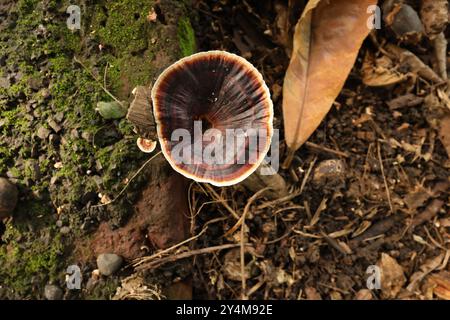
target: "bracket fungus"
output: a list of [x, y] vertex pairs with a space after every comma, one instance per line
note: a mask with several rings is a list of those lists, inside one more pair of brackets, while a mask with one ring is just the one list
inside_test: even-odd
[[156, 149], [157, 143], [156, 141], [139, 137], [137, 140], [137, 145], [140, 150], [145, 153], [150, 153], [154, 151]]
[[127, 117], [134, 124], [139, 135], [146, 139], [159, 140], [163, 154], [174, 170], [191, 179], [201, 182], [207, 182], [217, 186], [228, 186], [242, 181], [254, 172], [263, 161], [270, 147], [273, 133], [273, 104], [270, 97], [270, 92], [258, 70], [244, 58], [224, 51], [207, 51], [188, 56], [174, 63], [162, 72], [154, 84], [150, 95], [149, 88], [137, 87], [133, 92], [136, 98], [131, 105]]

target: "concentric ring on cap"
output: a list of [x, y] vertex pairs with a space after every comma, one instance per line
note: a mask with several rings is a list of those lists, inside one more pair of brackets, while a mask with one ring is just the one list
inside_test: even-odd
[[[270, 97], [270, 92], [258, 70], [250, 62], [234, 54], [223, 51], [208, 51], [195, 54], [182, 59], [170, 66], [159, 76], [152, 89], [152, 98], [154, 115], [162, 151], [173, 169], [187, 177], [200, 182], [207, 182], [217, 186], [226, 186], [236, 184], [251, 175], [261, 163], [270, 148], [273, 130], [273, 104]], [[194, 157], [202, 155], [211, 147], [212, 139], [207, 143], [203, 140], [195, 140], [199, 121], [204, 129], [202, 133], [207, 135], [209, 129], [219, 134], [213, 139], [223, 139], [223, 148], [214, 149], [224, 153], [228, 160], [222, 163], [204, 161], [196, 162]], [[180, 140], [172, 141], [172, 135], [178, 128], [191, 135], [191, 154], [183, 154], [183, 161], [176, 157], [175, 151]], [[232, 131], [236, 133], [245, 133], [241, 147], [233, 149], [227, 148], [227, 133]], [[257, 144], [251, 137], [251, 133], [256, 133]], [[201, 148], [194, 149], [200, 142]], [[243, 156], [246, 161], [241, 162]], [[238, 141], [235, 135], [234, 142]]]

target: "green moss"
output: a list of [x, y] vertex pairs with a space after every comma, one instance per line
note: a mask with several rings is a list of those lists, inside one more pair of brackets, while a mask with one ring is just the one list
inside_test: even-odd
[[95, 286], [87, 295], [86, 299], [93, 300], [103, 300], [106, 298], [112, 298], [116, 292], [119, 285], [118, 279], [110, 278], [108, 279], [101, 279]]
[[[31, 216], [25, 220], [19, 219], [14, 222], [9, 222], [6, 226], [6, 231], [2, 238], [5, 243], [0, 248], [0, 278], [3, 286], [23, 296], [29, 296], [33, 290], [32, 286], [33, 280], [40, 279], [41, 282], [53, 281], [61, 279], [61, 257], [64, 253], [64, 246], [60, 235], [56, 230], [44, 228], [45, 225], [51, 217], [49, 209], [45, 204], [35, 201], [24, 203], [17, 215], [27, 214]], [[29, 231], [28, 223], [33, 223], [35, 230]], [[38, 291], [42, 288], [36, 288]]]
[[184, 17], [179, 20], [178, 25], [178, 37], [180, 49], [183, 56], [188, 56], [194, 54], [196, 51], [196, 45], [195, 34], [190, 21], [188, 17]]
[[[8, 223], [0, 248], [0, 284], [16, 292], [19, 297], [41, 297], [44, 284], [50, 280], [62, 279], [65, 243], [55, 226], [55, 208], [67, 203], [72, 208], [79, 206], [81, 197], [89, 191], [113, 194], [124, 187], [123, 181], [137, 170], [147, 156], [139, 151], [135, 143], [136, 137], [131, 124], [125, 119], [110, 121], [104, 119], [94, 110], [98, 101], [112, 100], [101, 88], [106, 67], [106, 88], [120, 99], [129, 101], [131, 90], [137, 85], [150, 84], [162, 69], [179, 56], [182, 50], [184, 55], [195, 52], [195, 41], [189, 19], [178, 20], [179, 15], [186, 13], [185, 0], [160, 3], [167, 23], [150, 23], [146, 18], [155, 1], [145, 0], [103, 1], [95, 5], [88, 3], [83, 8], [82, 30], [72, 32], [66, 26], [65, 9], [70, 1], [19, 0], [11, 12], [18, 17], [13, 29], [5, 28], [5, 40], [0, 45], [0, 50], [7, 55], [6, 66], [0, 68], [0, 75], [13, 71], [23, 76], [9, 87], [0, 89], [0, 135], [6, 139], [0, 139], [0, 176], [8, 172], [18, 176], [18, 185], [25, 186], [13, 222]], [[49, 127], [47, 120], [59, 112], [63, 113], [62, 130], [55, 134], [60, 141], [43, 141], [35, 137], [38, 127]], [[98, 130], [110, 126], [122, 137], [114, 138], [99, 147], [92, 138]], [[66, 213], [74, 233], [85, 218], [81, 210], [74, 210]], [[92, 297], [105, 298], [115, 291], [116, 285], [108, 281]], [[125, 199], [120, 199], [111, 209], [118, 221], [126, 214]], [[49, 87], [29, 88], [32, 79], [50, 81]], [[37, 161], [41, 178], [35, 182], [35, 171], [30, 161]], [[98, 180], [85, 174], [89, 169], [104, 180], [99, 188]], [[89, 72], [73, 60], [74, 56], [83, 61]], [[53, 165], [57, 161], [63, 162], [63, 167], [57, 170]], [[35, 200], [36, 193], [51, 201]], [[56, 183], [49, 185], [52, 177], [57, 178]], [[101, 84], [93, 79], [89, 71], [94, 74]], [[97, 161], [104, 167], [97, 170]], [[177, 29], [167, 27], [178, 23]], [[176, 30], [179, 38], [180, 50], [178, 46]], [[102, 50], [97, 49], [99, 44], [103, 46]]]
[[148, 25], [146, 17], [152, 5], [152, 1], [146, 1], [142, 2], [133, 0], [125, 0], [118, 2], [108, 2], [106, 5], [108, 12], [108, 16], [106, 17], [102, 8], [97, 8], [98, 15], [93, 20], [100, 23], [97, 31], [103, 45], [111, 46], [115, 50], [117, 54], [126, 53], [135, 53], [147, 49], [147, 38], [145, 32]]

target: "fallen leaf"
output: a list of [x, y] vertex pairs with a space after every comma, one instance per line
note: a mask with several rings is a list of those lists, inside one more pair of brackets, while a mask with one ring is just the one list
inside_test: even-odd
[[365, 56], [361, 70], [362, 72], [362, 80], [365, 85], [374, 87], [378, 87], [387, 86], [399, 83], [408, 79], [407, 75], [397, 72], [393, 67], [392, 61], [386, 56], [377, 59], [368, 51]]
[[404, 274], [403, 268], [398, 264], [396, 260], [387, 254], [386, 253], [382, 253], [380, 261], [379, 260], [378, 265], [381, 269], [381, 286], [382, 294], [384, 298], [395, 298], [398, 294], [405, 283], [406, 282], [406, 278]]
[[367, 289], [362, 289], [358, 291], [355, 296], [355, 300], [372, 300], [373, 296], [371, 291]]
[[306, 287], [305, 289], [306, 299], [309, 300], [322, 300], [322, 298], [319, 292], [313, 287]]
[[441, 265], [443, 260], [445, 256], [444, 252], [443, 254], [440, 255], [426, 261], [425, 262], [424, 264], [420, 266], [420, 271], [418, 271], [412, 274], [410, 278], [409, 283], [407, 287], [407, 290], [412, 292], [413, 291], [417, 289], [419, 283], [430, 273], [435, 270]]
[[446, 271], [442, 271], [439, 273], [431, 275], [429, 279], [431, 283], [433, 283], [435, 286], [433, 290], [435, 295], [442, 299], [449, 300], [450, 300], [450, 272]]
[[330, 1], [310, 0], [295, 28], [294, 40], [292, 57], [284, 79], [283, 94], [283, 111], [286, 143], [289, 148], [289, 154], [283, 166], [288, 167], [293, 157], [294, 152], [305, 142], [318, 126], [330, 109], [335, 99], [341, 90], [347, 77], [353, 66], [362, 43], [370, 31], [367, 22], [371, 15], [367, 12], [368, 6], [377, 4], [377, 0], [360, 0]]

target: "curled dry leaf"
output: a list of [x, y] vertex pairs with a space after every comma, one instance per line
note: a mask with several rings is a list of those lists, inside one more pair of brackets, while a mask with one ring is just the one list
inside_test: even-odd
[[360, 47], [370, 31], [368, 27], [368, 20], [371, 14], [367, 12], [368, 7], [376, 4], [377, 0], [360, 0], [330, 1], [310, 0], [295, 28], [293, 51], [290, 63], [285, 76], [283, 90], [283, 111], [286, 142], [289, 148], [289, 154], [283, 166], [288, 167], [293, 157], [294, 152], [305, 142], [318, 126], [330, 109], [332, 104], [342, 88], [346, 79], [354, 64]]
[[433, 291], [435, 295], [442, 299], [449, 300], [450, 300], [450, 272], [446, 271], [441, 271], [440, 273], [434, 274], [430, 276], [429, 280], [433, 285], [434, 286]]
[[409, 283], [407, 287], [407, 290], [412, 292], [417, 289], [420, 282], [429, 274], [433, 271], [435, 270], [441, 265], [445, 255], [444, 253], [441, 254], [433, 258], [428, 260], [423, 264], [420, 267], [420, 271], [418, 271], [412, 274], [409, 280]]
[[361, 70], [362, 72], [362, 80], [365, 85], [374, 87], [378, 87], [387, 86], [399, 83], [407, 80], [408, 76], [404, 74], [402, 74], [395, 70], [394, 66], [391, 59], [387, 56], [383, 56], [377, 59], [368, 51], [365, 56]]

